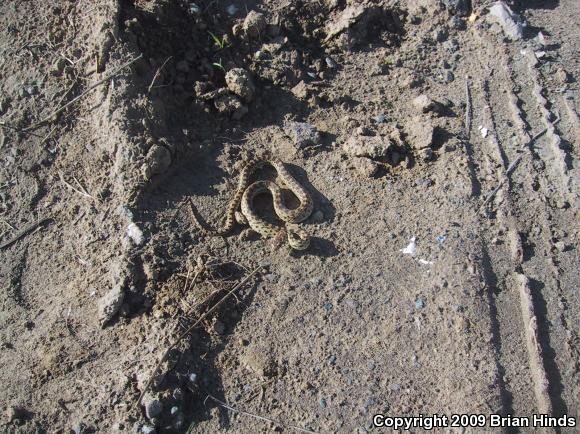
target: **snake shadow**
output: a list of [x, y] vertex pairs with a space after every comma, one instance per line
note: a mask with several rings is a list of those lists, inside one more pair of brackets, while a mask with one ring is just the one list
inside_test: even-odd
[[[330, 200], [311, 183], [305, 170], [299, 166], [287, 162], [286, 165], [292, 174], [304, 187], [311, 195], [314, 205], [313, 211], [310, 217], [303, 222], [307, 230], [311, 227], [310, 233], [315, 233], [315, 225], [328, 225], [334, 221], [336, 213], [336, 209]], [[314, 236], [311, 239], [311, 244], [310, 248], [304, 251], [291, 251], [290, 256], [295, 257], [310, 256], [331, 257], [336, 256], [339, 252], [333, 241]], [[289, 199], [289, 206], [294, 204]]]

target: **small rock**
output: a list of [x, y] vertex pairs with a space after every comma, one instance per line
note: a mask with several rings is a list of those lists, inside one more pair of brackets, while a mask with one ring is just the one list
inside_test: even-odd
[[157, 399], [153, 398], [153, 399], [146, 400], [145, 405], [144, 403], [145, 408], [146, 416], [150, 420], [158, 416], [162, 413], [163, 409], [163, 406], [161, 402]]
[[155, 434], [156, 432], [156, 431], [155, 427], [148, 425], [144, 425], [141, 429], [141, 433], [144, 434]]
[[426, 95], [423, 94], [413, 99], [413, 103], [414, 107], [419, 111], [423, 113], [432, 112], [438, 113], [438, 114], [442, 113], [444, 108], [442, 104], [432, 99]]
[[327, 403], [325, 399], [324, 398], [320, 398], [319, 402], [319, 406], [322, 408], [326, 408], [327, 407]]
[[155, 144], [149, 150], [146, 157], [146, 162], [143, 168], [143, 173], [146, 179], [150, 179], [152, 176], [165, 173], [171, 165], [171, 154], [169, 150], [164, 146]]
[[364, 178], [369, 178], [374, 176], [377, 174], [379, 167], [377, 163], [365, 157], [355, 158], [353, 161], [353, 166], [356, 171], [360, 175]]
[[395, 146], [393, 142], [387, 138], [379, 136], [360, 136], [356, 137], [352, 136], [345, 143], [343, 147], [346, 154], [352, 157], [365, 157], [376, 160], [386, 159], [389, 153], [393, 148]]
[[190, 373], [188, 377], [189, 382], [192, 384], [196, 384], [197, 380], [198, 377], [196, 373]]
[[265, 29], [267, 24], [265, 18], [263, 14], [255, 11], [250, 11], [247, 15], [243, 23], [243, 28], [245, 35], [251, 38], [258, 38], [262, 33]]
[[304, 81], [301, 81], [291, 89], [292, 94], [301, 100], [305, 100], [307, 99], [309, 95], [309, 91], [308, 87]]
[[225, 79], [228, 88], [233, 94], [237, 95], [247, 102], [251, 102], [253, 100], [255, 93], [255, 88], [250, 74], [245, 70], [241, 68], [234, 68], [227, 72]]
[[385, 122], [386, 118], [384, 114], [380, 114], [374, 117], [373, 116], [373, 121], [378, 124], [381, 124]]
[[564, 69], [560, 67], [553, 76], [562, 84], [568, 83], [572, 80], [568, 72]]
[[326, 57], [325, 60], [326, 63], [328, 68], [333, 69], [337, 68], [338, 65], [337, 64], [331, 57]]
[[561, 241], [557, 241], [554, 245], [558, 251], [563, 252], [565, 252], [568, 248], [568, 247], [565, 242], [560, 240]]
[[123, 291], [124, 281], [117, 284], [98, 301], [98, 319], [101, 327], [104, 327], [116, 314], [119, 310], [124, 300], [124, 289]]
[[425, 306], [425, 302], [422, 298], [418, 298], [415, 302], [415, 305], [416, 309], [423, 309]]
[[418, 150], [428, 148], [432, 145], [433, 140], [434, 128], [430, 119], [423, 116], [415, 116], [407, 123], [406, 128], [407, 135], [409, 144], [413, 149]]
[[175, 415], [179, 412], [179, 407], [175, 406], [174, 406], [170, 409], [170, 413], [173, 417]]
[[488, 15], [491, 20], [501, 25], [506, 35], [507, 35], [513, 40], [518, 40], [523, 38], [523, 23], [520, 17], [513, 13], [511, 9], [502, 1], [497, 1], [494, 5], [490, 7]]
[[320, 134], [316, 128], [316, 127], [309, 123], [290, 121], [284, 121], [284, 131], [286, 135], [290, 137], [294, 144], [298, 148], [302, 148], [315, 145], [320, 141]]

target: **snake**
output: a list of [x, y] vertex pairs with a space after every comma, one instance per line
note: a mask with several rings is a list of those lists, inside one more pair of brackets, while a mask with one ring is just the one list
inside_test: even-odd
[[[227, 206], [224, 223], [216, 229], [208, 229], [201, 224], [191, 203], [193, 219], [196, 225], [203, 233], [224, 236], [231, 232], [236, 222], [236, 213], [239, 207], [244, 219], [253, 230], [265, 238], [273, 238], [275, 243], [279, 243], [285, 236], [290, 247], [295, 250], [306, 250], [310, 244], [310, 234], [296, 225], [309, 217], [313, 209], [313, 202], [309, 193], [290, 173], [282, 161], [273, 157], [273, 159], [261, 159], [249, 161], [241, 170], [237, 187], [233, 197]], [[255, 197], [268, 191], [272, 196], [274, 209], [277, 215], [285, 224], [281, 227], [275, 225], [258, 216], [253, 207], [253, 202]], [[277, 173], [277, 183], [265, 180], [250, 183], [250, 177], [256, 171], [268, 165], [273, 167]], [[291, 209], [287, 208], [284, 202], [281, 185], [293, 193], [301, 203], [297, 208]]]

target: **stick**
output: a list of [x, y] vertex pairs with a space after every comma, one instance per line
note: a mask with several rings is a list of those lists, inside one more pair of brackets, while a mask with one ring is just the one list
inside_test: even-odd
[[[505, 177], [498, 185], [488, 196], [483, 203], [480, 208], [480, 210], [484, 208], [493, 198], [498, 192], [505, 183], [507, 182], [508, 178], [518, 165], [523, 158], [524, 154], [522, 154], [515, 159], [509, 166], [506, 171]], [[523, 147], [527, 147], [532, 145], [536, 140], [548, 131], [548, 128], [546, 128], [541, 131], [535, 134]], [[558, 117], [551, 125], [557, 124], [561, 120]]]
[[51, 217], [47, 217], [39, 220], [27, 226], [23, 229], [18, 232], [15, 236], [1, 244], [0, 245], [0, 251], [7, 247], [13, 244], [21, 238], [28, 234], [44, 223], [52, 219]]
[[172, 57], [173, 56], [169, 56], [164, 62], [157, 70], [148, 88], [148, 93], [150, 93], [156, 80], [158, 77], [161, 71]]
[[105, 82], [113, 78], [120, 72], [125, 68], [129, 66], [144, 56], [141, 54], [122, 65], [106, 76], [92, 85], [87, 89], [79, 95], [57, 109], [41, 120], [22, 130], [25, 132], [29, 130], [34, 129], [43, 124], [50, 121], [53, 117], [57, 115], [92, 91], [94, 89]]
[[287, 425], [275, 420], [268, 417], [262, 416], [232, 407], [229, 405], [208, 394], [206, 399], [211, 399], [217, 403], [221, 406], [233, 412], [242, 414], [261, 420], [272, 423], [277, 426], [281, 428], [287, 429], [291, 429], [295, 430], [299, 432], [311, 434], [318, 434], [317, 432], [305, 429], [292, 425]]
[[471, 96], [469, 84], [469, 80], [465, 79], [465, 84], [466, 108], [465, 115], [465, 133], [468, 140], [470, 136], [472, 120], [471, 121], [472, 113], [471, 100]]
[[194, 324], [187, 329], [168, 347], [155, 367], [148, 381], [144, 387], [143, 390], [137, 400], [132, 407], [139, 404], [153, 381], [160, 367], [166, 360], [171, 350], [177, 346], [182, 340], [208, 316], [212, 313], [228, 298], [238, 289], [244, 284], [255, 274], [261, 269], [261, 267], [257, 267], [247, 276], [238, 283], [211, 308], [201, 316], [199, 318]]

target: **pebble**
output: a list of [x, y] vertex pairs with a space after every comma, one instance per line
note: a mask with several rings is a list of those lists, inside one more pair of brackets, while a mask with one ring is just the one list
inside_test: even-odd
[[386, 118], [384, 114], [380, 114], [374, 117], [373, 116], [373, 121], [377, 123], [377, 124], [381, 124], [385, 122]]
[[437, 113], [441, 113], [444, 108], [442, 104], [434, 100], [428, 96], [424, 94], [422, 94], [413, 99], [413, 106], [419, 111], [423, 113], [433, 112]]
[[423, 309], [425, 306], [426, 305], [424, 300], [422, 298], [418, 298], [415, 302], [415, 305], [416, 309]]
[[123, 302], [124, 298], [124, 294], [122, 282], [118, 284], [114, 285], [112, 289], [108, 292], [99, 300], [98, 305], [98, 319], [101, 327], [104, 327], [116, 314], [119, 310]]
[[171, 165], [172, 160], [170, 151], [164, 146], [155, 144], [149, 150], [146, 156], [145, 163], [142, 170], [143, 174], [146, 179], [151, 179], [153, 176], [165, 173]]
[[326, 57], [325, 59], [326, 65], [327, 63], [328, 68], [333, 69], [337, 68], [338, 65], [337, 64], [331, 57]]
[[439, 28], [433, 32], [433, 40], [437, 42], [444, 42], [447, 38], [447, 33], [444, 29], [440, 28]]
[[331, 365], [335, 365], [336, 361], [336, 357], [335, 355], [331, 355], [328, 359], [328, 364]]
[[314, 125], [304, 122], [286, 121], [284, 124], [284, 131], [288, 137], [292, 139], [294, 145], [299, 148], [315, 145], [320, 141], [320, 134]]
[[156, 431], [155, 427], [148, 425], [144, 425], [141, 429], [141, 433], [144, 434], [154, 434]]
[[179, 407], [175, 406], [172, 406], [170, 410], [170, 414], [173, 415], [177, 414], [179, 411]]
[[376, 160], [387, 158], [389, 153], [395, 146], [393, 142], [387, 138], [379, 136], [366, 136], [360, 135], [358, 136], [353, 136], [348, 139], [343, 146], [345, 153], [352, 157], [364, 157]]
[[197, 380], [198, 377], [196, 373], [190, 373], [188, 378], [190, 383], [195, 384], [196, 384]]
[[434, 128], [430, 119], [423, 116], [415, 116], [407, 123], [406, 128], [408, 136], [408, 141], [412, 148], [418, 150], [428, 148], [430, 147], [433, 141]]
[[151, 399], [145, 403], [145, 410], [147, 418], [151, 420], [151, 419], [156, 417], [160, 415], [163, 409], [162, 403], [157, 399]]
[[364, 178], [370, 178], [376, 175], [378, 171], [379, 167], [377, 163], [368, 158], [363, 157], [361, 158], [355, 158], [353, 161], [353, 166], [357, 173]]
[[324, 398], [320, 398], [319, 403], [319, 404], [321, 408], [325, 408], [327, 407], [327, 403], [325, 399]]
[[249, 72], [242, 68], [234, 68], [227, 72], [225, 76], [225, 80], [228, 88], [231, 92], [240, 97], [246, 102], [250, 102], [253, 100], [255, 93], [255, 87], [251, 76]]
[[263, 14], [252, 10], [247, 15], [243, 23], [243, 28], [245, 35], [251, 38], [258, 38], [263, 31], [265, 30], [266, 26], [266, 22], [265, 18]]

